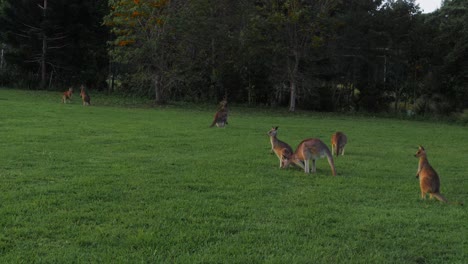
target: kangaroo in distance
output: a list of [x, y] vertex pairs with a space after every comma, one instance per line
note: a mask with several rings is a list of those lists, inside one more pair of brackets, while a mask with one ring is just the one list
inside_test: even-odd
[[62, 103], [67, 103], [67, 101], [71, 101], [72, 93], [73, 95], [73, 88], [71, 87], [65, 92], [63, 92], [62, 99]]
[[[313, 138], [302, 140], [298, 146], [295, 152], [288, 158], [286, 158], [282, 161], [284, 162], [283, 167], [286, 167], [292, 162], [297, 165], [304, 169], [305, 173], [310, 173], [309, 161], [312, 160], [312, 173], [316, 173], [316, 160], [320, 158], [325, 156], [327, 158], [332, 171], [332, 175], [336, 177], [336, 172], [333, 160], [333, 156], [331, 155], [330, 151], [326, 145], [319, 139]], [[304, 165], [301, 163], [304, 162]]]
[[90, 97], [88, 93], [86, 91], [84, 86], [83, 85], [79, 88], [81, 89], [80, 95], [82, 99], [83, 105], [90, 105]]
[[214, 119], [210, 127], [212, 127], [215, 125], [218, 127], [226, 127], [224, 126], [229, 123], [227, 121], [228, 117], [228, 114], [227, 101], [228, 100], [224, 99], [220, 102], [218, 111], [215, 114]]
[[279, 167], [283, 169], [283, 159], [285, 158], [289, 158], [293, 153], [291, 146], [284, 142], [278, 139], [277, 136], [278, 126], [274, 127], [273, 127], [267, 133], [270, 138], [271, 148], [272, 148], [272, 152], [274, 152], [279, 159], [280, 163]]
[[344, 155], [345, 150], [345, 146], [347, 143], [347, 137], [344, 133], [340, 132], [336, 132], [332, 135], [331, 140], [332, 152], [332, 156], [334, 154], [337, 156], [341, 154], [342, 155]]

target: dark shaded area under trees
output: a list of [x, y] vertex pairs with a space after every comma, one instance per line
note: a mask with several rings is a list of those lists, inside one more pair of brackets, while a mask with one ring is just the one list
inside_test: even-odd
[[108, 59], [106, 42], [110, 35], [108, 29], [102, 26], [102, 17], [108, 12], [106, 1], [58, 0], [5, 0], [0, 5], [4, 6], [0, 14], [0, 42], [5, 43], [5, 63], [0, 76], [2, 85], [13, 85], [21, 88], [38, 89], [58, 89], [65, 90], [72, 85], [77, 86], [82, 83], [94, 88], [104, 88], [108, 73]]
[[288, 106], [291, 112], [297, 108], [320, 111], [411, 112], [419, 114], [447, 114], [468, 108], [468, 2], [463, 0], [446, 0], [438, 11], [423, 15], [413, 0], [241, 0], [237, 1], [225, 0], [115, 0], [103, 1], [51, 0], [1, 0], [0, 40], [4, 54], [0, 71], [0, 84], [29, 88], [58, 89], [84, 82], [93, 89], [150, 97], [159, 103], [175, 100], [199, 102], [215, 102], [227, 96], [230, 101], [252, 105]]

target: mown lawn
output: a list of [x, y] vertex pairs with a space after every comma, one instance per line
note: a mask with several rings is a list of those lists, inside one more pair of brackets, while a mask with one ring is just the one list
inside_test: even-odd
[[[0, 263], [468, 263], [468, 215], [466, 206], [419, 200], [419, 184], [416, 178], [417, 160], [413, 155], [419, 143], [426, 147], [430, 163], [440, 173], [442, 193], [451, 201], [468, 201], [468, 128], [446, 124], [301, 112], [293, 115], [281, 110], [270, 111], [232, 106], [228, 128], [208, 128], [216, 107], [171, 106], [162, 108], [132, 107], [122, 99], [91, 94], [93, 107], [82, 107], [76, 92], [71, 104], [60, 104], [60, 93], [0, 89]], [[339, 177], [332, 177], [326, 159], [318, 161], [318, 174], [308, 175], [295, 168], [279, 170], [277, 157], [271, 154], [267, 131], [274, 125], [279, 127], [279, 138], [295, 147], [303, 138], [318, 137], [328, 144], [331, 134], [339, 129], [348, 135], [347, 155], [334, 159]]]

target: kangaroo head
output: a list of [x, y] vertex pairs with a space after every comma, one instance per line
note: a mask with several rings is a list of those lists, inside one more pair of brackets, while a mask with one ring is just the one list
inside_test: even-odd
[[304, 162], [296, 157], [295, 154], [286, 155], [285, 156], [283, 152], [282, 159], [282, 168], [286, 168], [290, 166], [289, 165], [293, 164], [294, 165], [301, 168], [304, 168]]
[[272, 127], [271, 130], [269, 130], [267, 134], [271, 137], [273, 137], [277, 135], [277, 132], [278, 126], [274, 127]]
[[80, 90], [80, 95], [82, 96], [86, 95], [86, 91], [84, 85], [81, 85]]
[[418, 150], [414, 156], [418, 158], [421, 157], [426, 156], [426, 154], [425, 150], [423, 146], [419, 146]]
[[287, 150], [283, 150], [282, 155], [282, 167], [285, 168], [289, 167], [290, 164], [294, 162], [295, 162], [296, 158], [294, 154]]
[[219, 109], [227, 109], [227, 105], [228, 103], [226, 98], [224, 98], [219, 104]]

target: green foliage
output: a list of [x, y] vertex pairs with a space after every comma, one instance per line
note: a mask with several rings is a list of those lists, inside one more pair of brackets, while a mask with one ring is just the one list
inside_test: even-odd
[[[0, 17], [0, 31], [4, 32], [0, 37], [0, 41], [5, 43], [9, 46], [5, 55], [7, 63], [11, 65], [10, 69], [15, 70], [16, 74], [24, 76], [22, 81], [27, 81], [31, 83], [30, 88], [38, 87], [38, 74], [41, 62], [45, 55], [47, 83], [56, 88], [63, 89], [63, 86], [85, 83], [94, 88], [104, 88], [108, 62], [106, 51], [105, 41], [108, 36], [107, 30], [100, 25], [103, 15], [107, 12], [102, 1], [90, 1], [66, 0], [49, 1], [46, 9], [40, 8], [44, 1], [27, 1], [5, 0], [6, 6], [2, 9], [3, 13]], [[32, 79], [28, 80], [24, 77], [31, 75]], [[43, 40], [47, 43], [44, 47]]]
[[170, 38], [172, 34], [170, 24], [170, 14], [169, 10], [176, 9], [176, 5], [169, 1], [163, 0], [144, 0], [140, 1], [126, 0], [110, 0], [109, 5], [111, 11], [105, 18], [105, 24], [111, 27], [111, 32], [115, 35], [115, 40], [111, 41], [110, 55], [114, 61], [129, 65], [127, 73], [135, 82], [150, 83], [155, 92], [155, 100], [159, 103], [165, 101], [167, 86], [167, 76], [168, 66], [172, 58]]
[[[220, 0], [147, 0], [67, 1], [59, 0], [51, 2], [49, 15], [44, 19], [37, 5], [40, 1], [7, 1], [11, 6], [0, 11], [0, 39], [7, 44], [8, 72], [2, 74], [4, 80], [27, 79], [14, 76], [27, 76], [28, 80], [17, 80], [18, 85], [32, 87], [36, 85], [44, 32], [50, 34], [49, 44], [58, 48], [47, 52], [48, 74], [55, 85], [85, 81], [101, 87], [108, 83], [114, 83], [115, 90], [123, 93], [154, 98], [157, 103], [173, 100], [215, 102], [227, 96], [231, 102], [247, 103], [251, 105], [289, 106], [293, 111], [295, 103], [301, 109], [324, 111], [392, 112], [397, 113], [416, 107], [421, 115], [449, 115], [468, 107], [467, 68], [466, 54], [468, 49], [467, 2], [462, 0], [444, 1], [442, 9], [430, 14], [422, 14], [415, 0], [350, 0], [346, 1], [332, 0], [305, 1], [291, 0], [244, 0], [240, 1]], [[112, 75], [106, 80], [108, 71]]]
[[434, 20], [430, 21], [434, 23], [438, 26], [439, 32], [437, 43], [439, 46], [439, 54], [442, 58], [440, 69], [436, 74], [440, 75], [440, 85], [437, 90], [444, 95], [454, 99], [456, 108], [459, 110], [467, 107], [468, 95], [467, 83], [468, 69], [468, 62], [465, 57], [468, 51], [468, 26], [466, 22], [468, 19], [468, 2], [464, 1], [446, 1], [440, 10], [434, 16]]
[[[292, 115], [285, 110], [274, 112], [232, 107], [229, 127], [222, 129], [208, 128], [215, 107], [173, 107], [155, 108], [102, 107], [104, 103], [119, 103], [118, 98], [92, 94], [94, 106], [84, 108], [75, 96], [70, 104], [61, 104], [59, 93], [5, 90], [0, 91], [0, 137], [2, 141], [0, 156], [0, 216], [0, 261], [4, 263], [143, 262], [164, 263], [239, 262], [365, 263], [462, 263], [466, 257], [467, 210], [463, 207], [443, 204], [437, 201], [420, 201], [418, 182], [415, 178], [417, 159], [412, 156], [419, 144], [425, 145], [431, 163], [441, 176], [442, 192], [451, 201], [467, 201], [466, 164], [462, 162], [467, 159], [466, 127], [366, 117], [350, 117], [299, 112]], [[295, 147], [305, 137], [319, 137], [328, 145], [331, 134], [337, 130], [344, 131], [349, 139], [346, 154], [335, 159], [338, 177], [331, 177], [327, 162], [322, 159], [317, 162], [318, 172], [314, 175], [307, 175], [296, 169], [279, 170], [277, 158], [269, 153], [270, 145], [266, 133], [272, 125], [280, 125], [278, 137]]]

